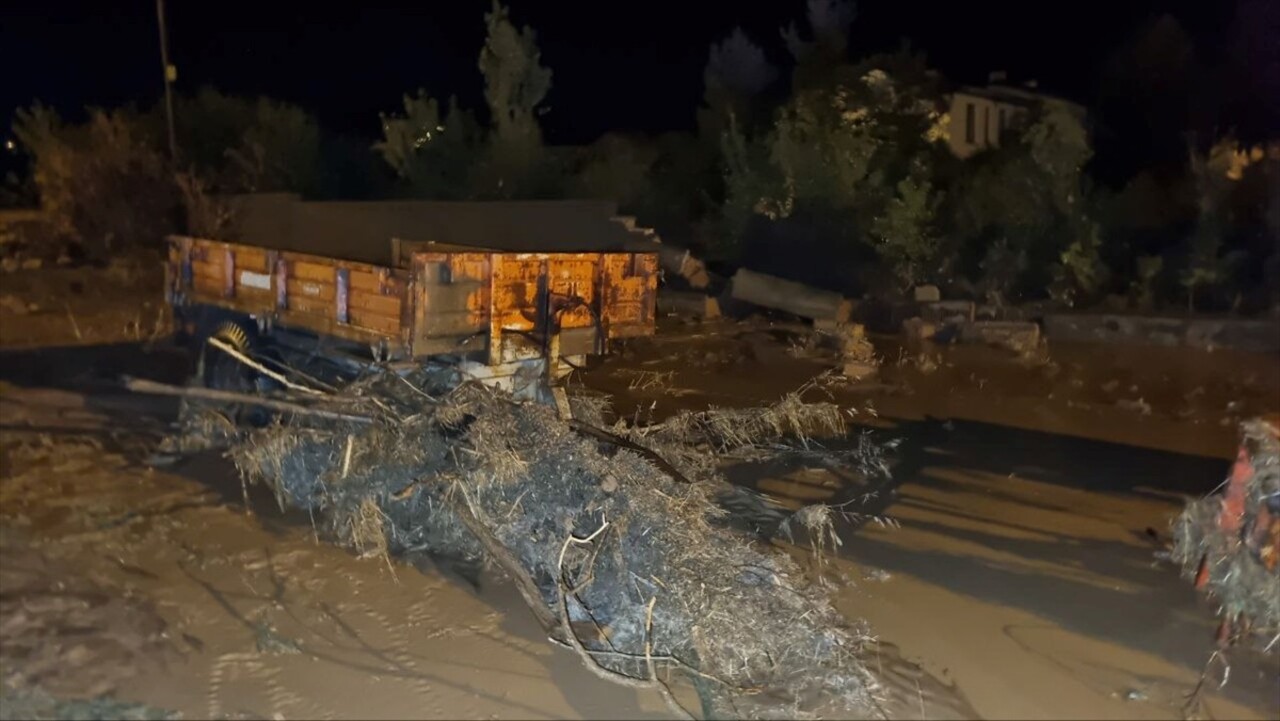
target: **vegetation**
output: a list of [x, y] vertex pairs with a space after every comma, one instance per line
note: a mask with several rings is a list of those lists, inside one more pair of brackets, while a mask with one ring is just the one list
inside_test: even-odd
[[[809, 0], [805, 17], [780, 31], [790, 61], [782, 68], [741, 28], [710, 45], [696, 132], [657, 136], [614, 132], [576, 149], [546, 145], [540, 122], [554, 74], [543, 63], [534, 30], [517, 25], [496, 0], [484, 18], [487, 33], [477, 63], [484, 80], [485, 108], [469, 109], [421, 90], [403, 96], [401, 112], [382, 116], [382, 139], [370, 145], [331, 135], [306, 110], [277, 100], [229, 96], [208, 88], [177, 100], [178, 159], [167, 157], [160, 108], [91, 110], [83, 123], [66, 123], [40, 104], [20, 113], [14, 131], [31, 162], [30, 183], [6, 182], [7, 199], [39, 197], [59, 235], [100, 256], [127, 246], [148, 246], [178, 225], [216, 229], [227, 220], [211, 197], [228, 193], [292, 191], [314, 198], [528, 199], [574, 197], [609, 199], [666, 238], [721, 261], [747, 265], [854, 294], [897, 295], [925, 282], [996, 303], [1044, 300], [1067, 306], [1123, 303], [1135, 308], [1255, 312], [1280, 303], [1280, 203], [1275, 192], [1280, 153], [1226, 139], [1185, 148], [1184, 130], [1203, 127], [1188, 101], [1213, 77], [1176, 21], [1162, 17], [1141, 28], [1105, 65], [1096, 116], [1126, 137], [1151, 126], [1127, 157], [1110, 139], [1095, 153], [1090, 131], [1072, 104], [1047, 99], [1021, 113], [996, 146], [961, 161], [951, 154], [943, 79], [912, 49], [854, 59], [848, 35], [856, 18], [851, 1]], [[1153, 91], [1140, 97], [1126, 91], [1135, 83], [1150, 84]], [[1226, 83], [1236, 95], [1248, 91], [1241, 83]]]
[[88, 121], [81, 125], [67, 125], [53, 110], [38, 104], [27, 110], [19, 110], [13, 132], [32, 157], [32, 177], [54, 233], [75, 241], [91, 256], [106, 257], [135, 245], [155, 244], [170, 226], [177, 199], [176, 190], [166, 173], [166, 164], [139, 119], [123, 111], [91, 110]]

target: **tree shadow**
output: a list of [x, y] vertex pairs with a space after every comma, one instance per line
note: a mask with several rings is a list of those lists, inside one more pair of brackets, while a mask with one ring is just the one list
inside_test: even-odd
[[[902, 438], [891, 459], [893, 481], [890, 492], [852, 509], [862, 513], [888, 515], [914, 536], [910, 548], [895, 542], [894, 530], [865, 529], [865, 520], [837, 523], [845, 542], [839, 553], [857, 562], [918, 579], [963, 596], [1032, 613], [1056, 628], [1147, 653], [1199, 674], [1213, 650], [1214, 613], [1173, 567], [1156, 561], [1156, 534], [1142, 517], [1130, 520], [1122, 514], [1126, 508], [1147, 508], [1146, 519], [1167, 509], [1169, 519], [1181, 510], [1178, 495], [1197, 496], [1214, 490], [1229, 470], [1221, 458], [1180, 454], [977, 422], [929, 420], [900, 422], [890, 431], [874, 431], [877, 439]], [[1277, 699], [1254, 682], [1240, 681], [1222, 692], [1256, 708], [1274, 708]], [[854, 473], [827, 503], [856, 499], [867, 484]], [[1031, 491], [1026, 481], [1078, 492], [1064, 495]], [[1018, 515], [1022, 508], [1054, 514], [1038, 524]], [[1095, 536], [1100, 523], [1119, 527], [1122, 539]], [[1114, 504], [1115, 514], [1091, 514], [1086, 504], [1096, 509]], [[1071, 503], [1080, 491], [1093, 497], [1077, 505]], [[1236, 662], [1248, 665], [1258, 660], [1240, 653]], [[1087, 519], [1087, 527], [1076, 526], [1071, 518]], [[810, 503], [802, 497], [783, 500]]]

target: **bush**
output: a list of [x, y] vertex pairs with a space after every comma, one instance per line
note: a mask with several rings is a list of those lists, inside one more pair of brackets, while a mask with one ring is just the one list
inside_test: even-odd
[[51, 110], [39, 104], [18, 112], [13, 131], [32, 158], [33, 178], [44, 212], [56, 235], [79, 244], [89, 257], [102, 260], [125, 250], [157, 247], [165, 235], [176, 228], [178, 193], [165, 161], [137, 118], [123, 111], [91, 110], [88, 122], [80, 126], [67, 125]]

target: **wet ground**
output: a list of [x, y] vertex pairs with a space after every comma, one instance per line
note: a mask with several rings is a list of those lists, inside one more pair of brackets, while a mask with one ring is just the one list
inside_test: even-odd
[[[1234, 422], [1280, 396], [1280, 360], [1245, 356], [1055, 347], [1051, 365], [1026, 366], [988, 349], [942, 349], [933, 365], [889, 339], [877, 339], [887, 363], [878, 379], [830, 390], [841, 403], [871, 403], [881, 415], [876, 432], [902, 438], [893, 490], [846, 507], [863, 515], [846, 523], [837, 574], [849, 580], [839, 604], [852, 617], [867, 618], [886, 646], [873, 665], [886, 683], [898, 718], [1280, 718], [1276, 662], [1242, 651], [1229, 653], [1230, 683], [1218, 690], [1222, 667], [1215, 664], [1201, 696], [1189, 699], [1214, 648], [1212, 609], [1158, 555], [1185, 494], [1208, 493], [1222, 480], [1235, 439]], [[160, 471], [140, 463], [175, 411], [173, 402], [121, 392], [121, 373], [177, 382], [186, 375], [186, 357], [159, 346], [126, 343], [0, 351], [0, 539], [5, 559], [21, 558], [26, 574], [0, 575], [0, 596], [22, 612], [6, 611], [0, 633], [48, 637], [43, 676], [21, 676], [32, 660], [5, 643], [0, 658], [6, 684], [37, 684], [67, 698], [104, 693], [197, 718], [666, 717], [661, 700], [590, 676], [573, 655], [547, 643], [511, 588], [486, 578], [477, 588], [441, 569], [361, 559], [314, 539], [306, 516], [284, 515], [252, 488], [249, 515], [236, 471], [217, 455], [196, 457]], [[617, 412], [661, 415], [682, 406], [739, 405], [776, 399], [830, 364], [794, 348], [792, 331], [760, 323], [674, 326], [583, 375], [586, 386], [615, 394]], [[734, 478], [791, 503], [855, 500], [839, 469], [800, 466], [735, 469]], [[82, 621], [59, 628], [59, 613]]]

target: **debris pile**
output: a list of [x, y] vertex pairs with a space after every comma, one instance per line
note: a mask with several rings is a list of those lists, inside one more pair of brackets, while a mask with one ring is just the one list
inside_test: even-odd
[[873, 345], [867, 337], [863, 324], [845, 324], [837, 329], [842, 373], [851, 380], [862, 380], [876, 374], [880, 364]]
[[1226, 642], [1251, 637], [1260, 640], [1264, 651], [1275, 652], [1280, 645], [1280, 419], [1255, 419], [1242, 424], [1243, 440], [1231, 474], [1220, 493], [1191, 502], [1175, 522], [1173, 558], [1181, 564], [1185, 576], [1194, 579], [1197, 588], [1205, 590], [1219, 605], [1223, 622], [1219, 641]]
[[[575, 419], [561, 420], [552, 407], [514, 401], [510, 396], [472, 383], [459, 383], [448, 369], [419, 368], [402, 375], [387, 372], [352, 383], [324, 401], [342, 413], [287, 414], [271, 426], [249, 432], [232, 448], [232, 456], [247, 480], [272, 487], [280, 503], [308, 510], [327, 534], [369, 557], [416, 552], [495, 567], [508, 574], [553, 641], [576, 652], [593, 673], [625, 685], [654, 689], [682, 713], [671, 686], [684, 681], [697, 690], [703, 716], [765, 717], [864, 716], [880, 714], [875, 681], [859, 659], [870, 636], [835, 610], [822, 579], [809, 579], [790, 555], [731, 528], [719, 498], [737, 495], [720, 473], [725, 459], [759, 459], [791, 449], [820, 454], [813, 437], [845, 434], [850, 412], [829, 403], [802, 401], [803, 388], [770, 408], [684, 412], [658, 424], [606, 423], [607, 405], [601, 398], [572, 399]], [[760, 503], [788, 533], [806, 532], [816, 553], [835, 542], [831, 509], [808, 507], [792, 515]], [[865, 443], [839, 460], [871, 474], [885, 471], [876, 446]]]

